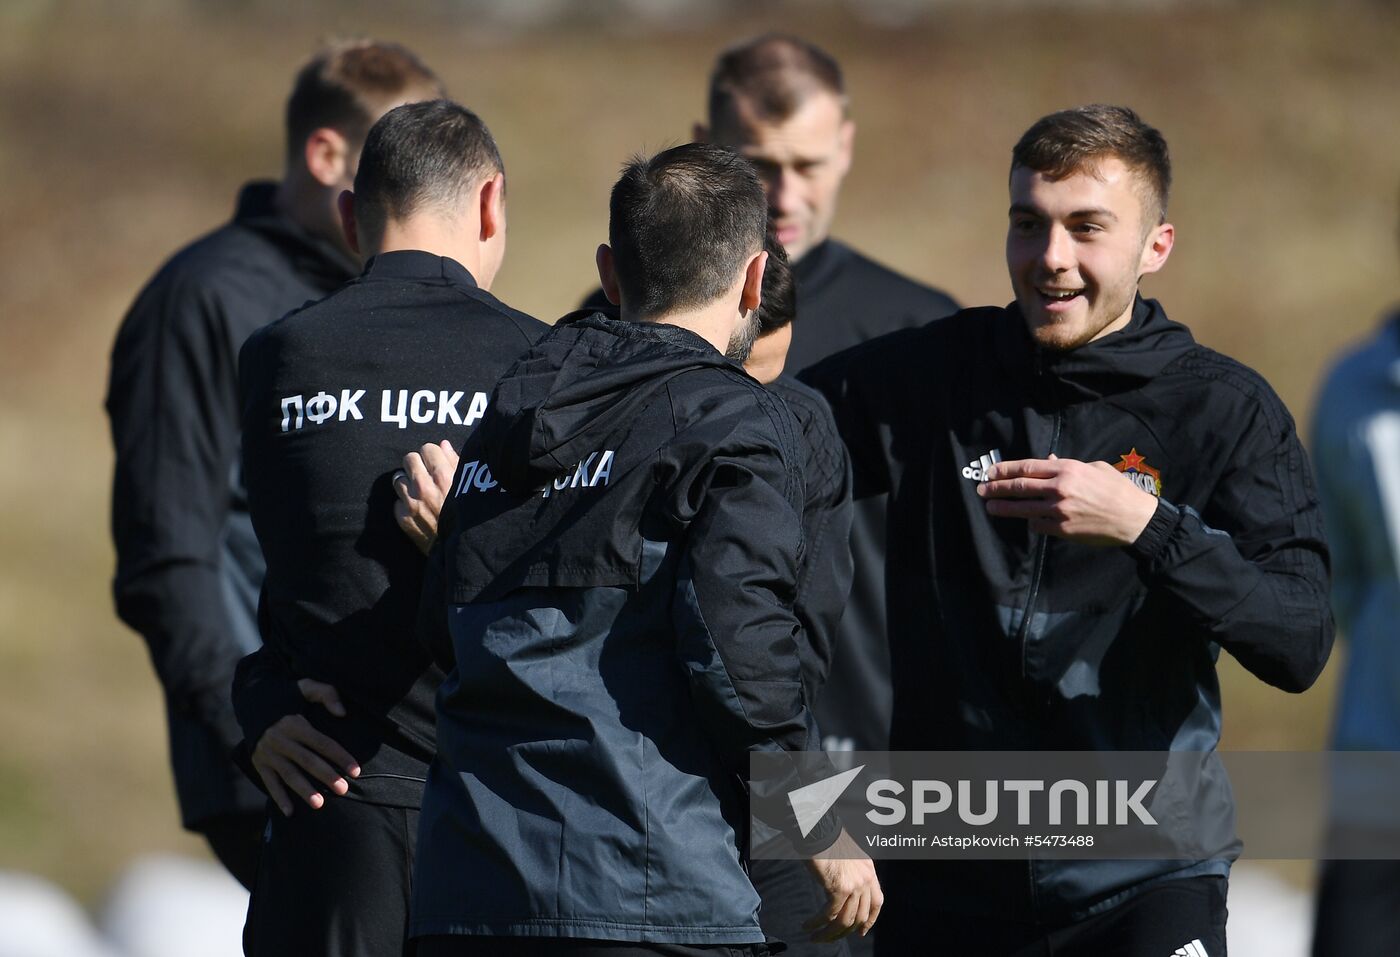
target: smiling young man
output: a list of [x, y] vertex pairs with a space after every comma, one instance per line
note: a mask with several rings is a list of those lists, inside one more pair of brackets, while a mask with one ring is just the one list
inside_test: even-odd
[[[1265, 682], [1295, 693], [1308, 687], [1326, 662], [1334, 633], [1327, 598], [1327, 553], [1308, 465], [1287, 410], [1259, 374], [1199, 344], [1156, 303], [1138, 296], [1139, 280], [1166, 264], [1176, 235], [1165, 216], [1171, 174], [1162, 135], [1125, 107], [1089, 106], [1044, 116], [1012, 151], [1007, 263], [1017, 300], [1007, 307], [977, 309], [869, 344], [832, 364], [821, 379], [852, 453], [857, 495], [891, 492], [889, 582], [895, 686], [892, 746], [900, 750], [1212, 751], [1220, 738], [1221, 712], [1215, 661], [1222, 647]], [[1233, 850], [1197, 861], [891, 861], [881, 872], [889, 895], [876, 952], [912, 954], [931, 934], [951, 951], [995, 955], [1224, 955], [1226, 882]], [[1203, 787], [1200, 797], [1230, 815], [1229, 790]]]

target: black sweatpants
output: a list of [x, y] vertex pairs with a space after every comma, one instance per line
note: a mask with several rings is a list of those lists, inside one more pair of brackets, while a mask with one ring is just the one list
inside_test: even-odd
[[1226, 957], [1226, 878], [1209, 876], [1165, 881], [1149, 888], [1108, 911], [1069, 925], [1059, 927], [938, 911], [936, 901], [911, 898], [917, 895], [888, 894], [880, 919], [876, 950], [878, 957], [906, 957], [910, 955], [975, 955], [986, 957]]
[[798, 860], [751, 859], [749, 876], [761, 899], [760, 924], [766, 936], [786, 943], [785, 957], [851, 957], [847, 938], [831, 943], [815, 943], [810, 940], [811, 932], [803, 929], [803, 924], [826, 908], [828, 901], [827, 896], [805, 862]]
[[218, 860], [246, 890], [251, 891], [256, 878], [266, 825], [266, 813], [238, 813], [218, 816], [201, 821], [195, 828], [205, 839]]
[[250, 957], [405, 957], [412, 864], [420, 813], [415, 809], [381, 806], [334, 796], [318, 811], [299, 803], [293, 817], [287, 818], [270, 806], [266, 835], [244, 930], [244, 951]]
[[1318, 886], [1316, 921], [1312, 951], [1313, 957], [1353, 957], [1357, 955], [1400, 955], [1400, 861], [1382, 860], [1334, 860], [1324, 862]]

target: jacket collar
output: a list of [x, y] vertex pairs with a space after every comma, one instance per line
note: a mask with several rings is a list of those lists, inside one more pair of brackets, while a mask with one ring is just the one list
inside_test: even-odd
[[239, 193], [233, 220], [235, 224], [256, 232], [281, 250], [292, 262], [297, 272], [307, 276], [328, 292], [353, 277], [359, 272], [358, 263], [336, 244], [312, 234], [278, 210], [275, 202], [278, 184], [270, 181], [254, 181], [245, 185]]
[[418, 250], [397, 250], [378, 254], [366, 261], [362, 277], [366, 281], [395, 280], [414, 280], [477, 289], [478, 285], [470, 271], [453, 259]]
[[1169, 320], [1159, 302], [1138, 296], [1129, 323], [1121, 330], [1072, 350], [1060, 352], [1043, 349], [1031, 337], [1016, 303], [1009, 304], [1000, 318], [1003, 324], [997, 339], [1003, 363], [1011, 373], [1042, 375], [1054, 383], [1056, 398], [1065, 403], [1092, 399], [1132, 389], [1157, 376], [1170, 364], [1197, 345], [1187, 327]]

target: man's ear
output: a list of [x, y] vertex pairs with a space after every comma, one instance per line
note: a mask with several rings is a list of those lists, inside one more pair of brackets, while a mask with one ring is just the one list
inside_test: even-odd
[[492, 177], [483, 183], [479, 197], [480, 241], [486, 242], [498, 234], [503, 234], [506, 227], [504, 173], [499, 171]]
[[856, 127], [854, 121], [849, 118], [842, 121], [838, 136], [839, 142], [839, 152], [841, 168], [841, 175], [844, 176], [849, 170], [852, 162]]
[[304, 144], [304, 160], [307, 170], [317, 182], [326, 187], [334, 187], [350, 181], [352, 177], [349, 170], [350, 151], [348, 142], [342, 134], [330, 127], [321, 127], [309, 134]]
[[768, 255], [766, 251], [760, 251], [749, 262], [746, 267], [740, 302], [740, 308], [747, 311], [757, 309], [761, 302], [762, 287], [763, 277]]
[[1174, 226], [1169, 223], [1164, 223], [1153, 228], [1145, 244], [1140, 265], [1139, 275], [1141, 276], [1157, 272], [1164, 266], [1174, 246]]
[[620, 306], [620, 288], [616, 277], [615, 264], [611, 248], [605, 243], [598, 246], [595, 257], [600, 281], [605, 296], [614, 306]]
[[698, 143], [706, 143], [711, 142], [710, 131], [706, 125], [697, 121], [692, 128], [692, 141]]
[[348, 246], [355, 255], [361, 255], [354, 205], [354, 195], [352, 191], [347, 189], [342, 191], [337, 198], [337, 207], [341, 220], [342, 233]]

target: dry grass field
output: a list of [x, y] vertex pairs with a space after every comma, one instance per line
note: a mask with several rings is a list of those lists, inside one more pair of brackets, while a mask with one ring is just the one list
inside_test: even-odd
[[[202, 852], [178, 827], [165, 756], [162, 704], [140, 640], [113, 618], [107, 585], [114, 562], [107, 529], [111, 454], [102, 407], [108, 352], [119, 320], [140, 284], [179, 244], [225, 220], [244, 177], [279, 173], [281, 104], [296, 64], [329, 32], [372, 33], [408, 42], [444, 75], [454, 95], [481, 113], [498, 135], [510, 176], [510, 253], [496, 290], [504, 299], [547, 318], [565, 312], [592, 283], [592, 250], [605, 232], [606, 191], [626, 154], [688, 139], [713, 51], [734, 37], [794, 22], [841, 57], [848, 71], [858, 128], [856, 164], [844, 194], [836, 232], [881, 260], [977, 304], [1009, 299], [1002, 259], [1008, 148], [1027, 124], [1046, 111], [1090, 100], [1131, 103], [1167, 134], [1175, 154], [1177, 249], [1167, 270], [1146, 286], [1203, 340], [1262, 370], [1303, 423], [1329, 354], [1368, 330], [1397, 294], [1397, 184], [1400, 180], [1400, 17], [1391, 6], [1359, 3], [1015, 4], [945, 4], [896, 28], [870, 26], [834, 3], [724, 5], [728, 13], [661, 27], [630, 19], [570, 15], [565, 28], [479, 29], [441, 3], [431, 16], [364, 5], [314, 18], [255, 3], [212, 5], [198, 16], [174, 1], [144, 5], [138, 17], [121, 4], [15, 2], [0, 5], [0, 867], [40, 872], [92, 901], [131, 854], [158, 848]], [[1237, 748], [1315, 748], [1324, 741], [1337, 662], [1316, 689], [1297, 699], [1269, 691], [1226, 662], [1226, 745]]]

